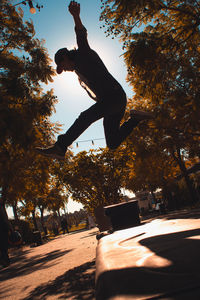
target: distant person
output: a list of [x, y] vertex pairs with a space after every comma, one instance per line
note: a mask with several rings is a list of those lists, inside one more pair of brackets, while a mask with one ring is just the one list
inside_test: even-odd
[[57, 221], [55, 217], [54, 218], [52, 221], [52, 230], [55, 236], [57, 236], [59, 233], [59, 229]]
[[66, 216], [62, 217], [61, 221], [61, 225], [63, 233], [64, 235], [66, 231], [68, 233], [69, 233], [68, 226], [68, 224]]
[[78, 48], [77, 50], [69, 50], [66, 48], [59, 49], [55, 55], [55, 61], [57, 65], [57, 73], [60, 74], [64, 71], [76, 72], [80, 83], [92, 99], [97, 102], [84, 112], [82, 112], [65, 134], [59, 135], [56, 143], [48, 148], [36, 148], [39, 153], [51, 157], [59, 159], [64, 159], [66, 150], [91, 124], [100, 119], [103, 118], [104, 131], [107, 145], [110, 149], [116, 149], [126, 138], [138, 124], [140, 121], [152, 118], [152, 113], [137, 111], [132, 110], [129, 120], [120, 125], [120, 124], [125, 112], [127, 101], [126, 95], [123, 89], [116, 79], [111, 75], [98, 55], [95, 51], [91, 49], [87, 39], [87, 31], [80, 18], [80, 4], [72, 0], [69, 5], [69, 11], [73, 17], [75, 25], [75, 30]]
[[88, 224], [88, 229], [92, 229], [92, 228], [96, 227], [96, 225], [92, 216], [90, 215], [87, 216]]

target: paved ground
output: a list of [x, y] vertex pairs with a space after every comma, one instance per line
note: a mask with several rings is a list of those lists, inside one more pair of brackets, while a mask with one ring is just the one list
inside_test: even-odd
[[[41, 246], [33, 248], [27, 247], [13, 251], [11, 257], [12, 263], [7, 269], [0, 269], [0, 299], [7, 300], [48, 300], [57, 299], [94, 300], [95, 272], [95, 262], [97, 241], [96, 236], [98, 229], [94, 229], [70, 234], [61, 235]], [[175, 213], [171, 213], [164, 216], [159, 216], [142, 221], [145, 223], [157, 219], [191, 218], [200, 218], [200, 209], [191, 212], [185, 211], [179, 211]]]
[[85, 299], [94, 299], [94, 288], [95, 266], [96, 248], [97, 244], [96, 235], [98, 228], [92, 229], [76, 233], [61, 235], [43, 245], [33, 248], [27, 247], [13, 251], [11, 258], [12, 263], [8, 268], [0, 270], [0, 299], [9, 300], [30, 300], [74, 299], [78, 300]]

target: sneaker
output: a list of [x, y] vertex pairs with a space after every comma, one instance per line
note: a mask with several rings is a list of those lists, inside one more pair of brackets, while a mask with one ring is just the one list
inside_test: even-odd
[[139, 121], [148, 120], [153, 119], [154, 117], [153, 113], [149, 112], [142, 111], [132, 110], [134, 109], [130, 110], [130, 114], [131, 118], [133, 118]]
[[36, 151], [40, 154], [48, 157], [55, 158], [60, 160], [64, 160], [65, 158], [65, 151], [61, 149], [61, 147], [56, 144], [53, 145], [47, 148], [35, 148]]

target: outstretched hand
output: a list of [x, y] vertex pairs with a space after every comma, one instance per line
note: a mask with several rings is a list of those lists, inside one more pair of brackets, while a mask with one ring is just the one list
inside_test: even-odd
[[80, 4], [75, 1], [71, 1], [68, 7], [68, 9], [72, 16], [75, 17], [80, 15]]

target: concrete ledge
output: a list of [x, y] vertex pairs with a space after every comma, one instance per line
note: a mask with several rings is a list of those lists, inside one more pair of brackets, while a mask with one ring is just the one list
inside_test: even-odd
[[174, 219], [170, 220], [164, 219], [157, 219], [147, 224], [136, 227], [118, 231], [99, 240], [97, 248], [96, 269], [96, 299], [100, 300], [113, 299], [111, 300], [144, 299], [191, 299], [193, 300], [200, 299], [200, 257], [199, 253], [200, 249], [200, 222], [199, 218]]

